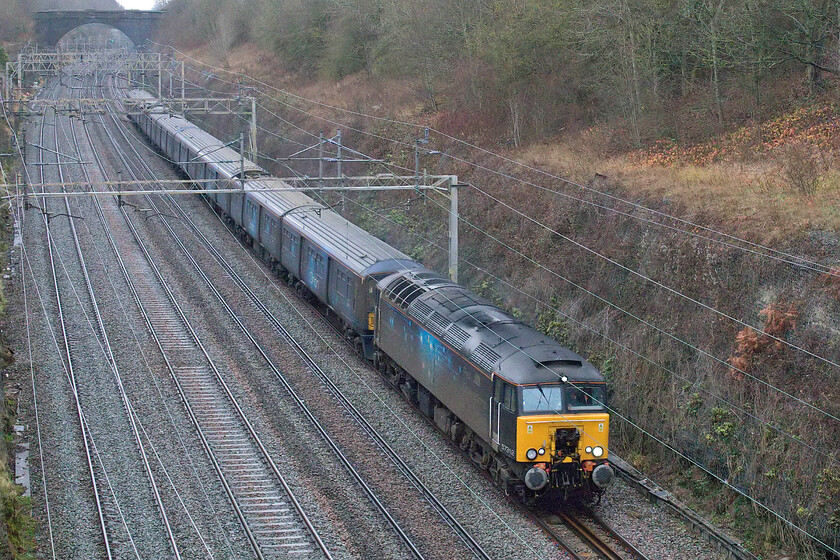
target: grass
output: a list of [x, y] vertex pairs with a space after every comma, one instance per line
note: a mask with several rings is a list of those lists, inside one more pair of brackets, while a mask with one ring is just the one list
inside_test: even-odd
[[598, 173], [605, 176], [627, 196], [634, 200], [653, 201], [660, 210], [690, 219], [698, 219], [704, 225], [725, 226], [726, 231], [765, 243], [776, 243], [810, 230], [837, 231], [840, 218], [840, 171], [820, 162], [833, 158], [833, 150], [815, 148], [813, 158], [817, 163], [814, 194], [804, 193], [787, 179], [788, 156], [780, 148], [746, 161], [715, 161], [706, 164], [676, 161], [665, 165], [635, 160], [632, 155], [598, 156], [590, 147], [552, 143], [528, 147], [515, 156], [525, 163], [586, 184]]
[[28, 560], [33, 558], [36, 547], [35, 533], [37, 524], [32, 514], [31, 498], [23, 496], [23, 488], [14, 482], [12, 473], [10, 469], [10, 459], [9, 452], [13, 445], [15, 434], [13, 428], [15, 421], [14, 411], [17, 403], [12, 399], [6, 398], [5, 405], [2, 415], [3, 437], [0, 446], [0, 513], [3, 522], [0, 526], [0, 554], [4, 558], [19, 560]]

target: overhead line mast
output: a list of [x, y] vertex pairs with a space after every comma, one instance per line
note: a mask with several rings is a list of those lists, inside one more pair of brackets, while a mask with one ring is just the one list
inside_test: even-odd
[[[50, 109], [58, 113], [82, 118], [110, 110], [125, 115], [137, 115], [161, 106], [174, 113], [188, 115], [236, 115], [248, 123], [248, 131], [240, 136], [240, 168], [244, 169], [245, 154], [256, 164], [260, 155], [257, 146], [257, 97], [248, 94], [250, 88], [240, 87], [237, 95], [228, 97], [186, 97], [183, 61], [172, 59], [165, 64], [161, 53], [143, 53], [124, 51], [84, 51], [72, 52], [31, 50], [20, 53], [16, 62], [8, 62], [5, 67], [3, 105], [20, 119]], [[322, 134], [316, 143], [284, 158], [269, 158], [288, 167], [296, 176], [279, 179], [288, 185], [280, 189], [249, 188], [248, 178], [243, 177], [243, 188], [252, 192], [276, 190], [340, 192], [344, 209], [345, 194], [350, 191], [390, 191], [439, 192], [449, 199], [448, 233], [449, 247], [448, 273], [453, 282], [458, 280], [458, 177], [454, 175], [431, 175], [420, 169], [420, 157], [440, 152], [420, 148], [429, 142], [428, 133], [416, 142], [414, 176], [388, 174], [346, 176], [344, 165], [356, 163], [385, 163], [343, 145], [340, 129], [335, 136], [326, 139]], [[24, 94], [25, 76], [33, 74], [60, 74], [64, 66], [86, 64], [91, 72], [114, 72], [125, 75], [129, 83], [136, 83], [139, 75], [144, 86], [148, 75], [157, 75], [157, 98], [136, 99], [124, 98], [118, 100], [98, 98], [48, 99], [27, 99]], [[214, 189], [212, 183], [231, 183], [227, 180], [204, 182], [200, 189], [155, 189], [135, 190], [126, 187], [149, 185], [128, 181], [111, 181], [92, 184], [73, 182], [36, 185], [42, 189], [38, 198], [92, 196], [129, 196], [141, 194], [202, 194], [211, 192], [241, 192], [241, 188]], [[318, 161], [318, 178], [298, 173], [286, 163], [293, 161]], [[173, 75], [180, 69], [180, 97], [173, 97]], [[169, 97], [163, 97], [163, 72], [169, 73]], [[82, 189], [69, 192], [47, 192], [50, 187]], [[325, 176], [326, 164], [333, 164], [336, 176]], [[327, 144], [335, 147], [335, 156], [325, 154]], [[26, 184], [20, 190], [25, 200], [35, 195], [26, 193]], [[194, 181], [167, 181], [171, 184], [194, 184]], [[310, 157], [306, 152], [316, 151], [318, 157]], [[117, 187], [97, 191], [95, 187]]]

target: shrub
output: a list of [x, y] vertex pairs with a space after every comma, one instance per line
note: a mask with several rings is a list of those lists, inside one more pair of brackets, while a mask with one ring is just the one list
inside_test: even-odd
[[[776, 303], [769, 305], [758, 314], [764, 321], [763, 334], [754, 329], [746, 327], [736, 334], [736, 349], [733, 356], [728, 360], [731, 365], [741, 371], [748, 371], [754, 364], [754, 359], [760, 354], [772, 346], [775, 350], [782, 350], [784, 346], [782, 341], [787, 334], [795, 328], [798, 317], [798, 311], [793, 304]], [[738, 371], [729, 373], [738, 380], [744, 376]]]
[[802, 144], [792, 144], [785, 152], [785, 157], [783, 167], [782, 174], [788, 185], [792, 190], [804, 196], [812, 197], [815, 194], [820, 180], [821, 170], [820, 164]]

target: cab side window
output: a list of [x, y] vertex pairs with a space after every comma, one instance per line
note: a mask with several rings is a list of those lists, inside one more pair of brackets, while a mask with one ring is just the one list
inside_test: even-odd
[[515, 413], [517, 409], [517, 389], [516, 387], [504, 382], [497, 382], [495, 389], [495, 397], [497, 401], [501, 403], [504, 408], [511, 412]]

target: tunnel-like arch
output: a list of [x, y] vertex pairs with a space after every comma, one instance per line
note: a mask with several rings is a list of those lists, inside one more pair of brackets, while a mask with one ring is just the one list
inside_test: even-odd
[[39, 11], [34, 14], [36, 33], [38, 43], [43, 46], [54, 47], [62, 37], [72, 30], [83, 25], [95, 23], [103, 24], [121, 31], [133, 41], [135, 45], [140, 46], [153, 36], [154, 30], [165, 12], [159, 11], [122, 10], [117, 11], [86, 10], [82, 11]]

